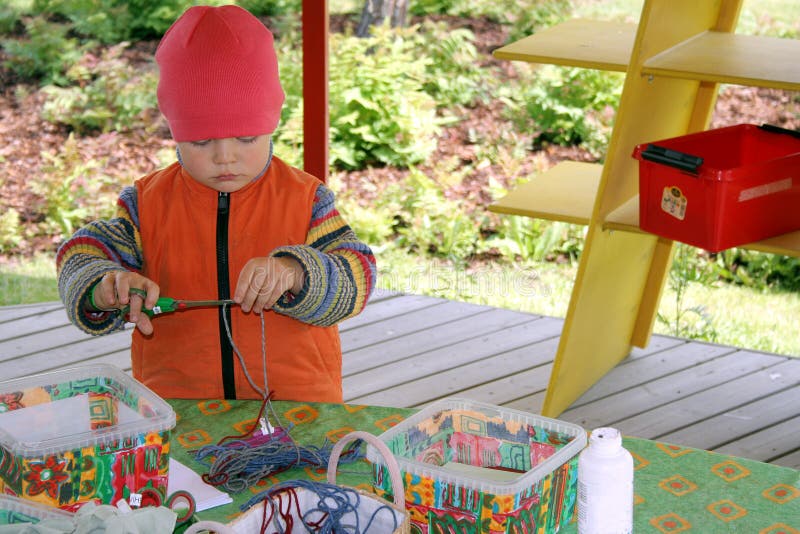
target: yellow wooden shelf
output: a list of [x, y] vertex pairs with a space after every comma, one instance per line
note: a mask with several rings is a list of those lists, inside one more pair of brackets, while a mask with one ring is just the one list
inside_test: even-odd
[[[632, 346], [646, 347], [657, 316], [660, 299], [672, 266], [673, 242], [640, 230], [638, 182], [630, 157], [634, 145], [645, 139], [665, 139], [708, 128], [720, 83], [800, 91], [800, 40], [734, 34], [744, 0], [644, 0], [638, 24], [577, 20], [562, 23], [494, 51], [495, 58], [621, 72], [626, 75], [615, 124], [603, 166], [565, 162], [514, 191], [490, 207], [491, 211], [589, 225], [541, 414], [556, 417], [631, 352]], [[800, 257], [800, 231], [745, 245], [748, 249]]]
[[800, 257], [800, 231], [796, 231], [746, 245], [741, 248], [745, 248], [769, 253], [796, 257]]
[[[602, 226], [604, 230], [614, 230], [645, 233], [639, 226], [639, 196], [636, 195], [611, 213], [604, 220]], [[800, 231], [796, 231], [738, 247], [741, 248], [781, 255], [800, 257]]]
[[579, 19], [575, 19], [544, 30], [495, 50], [493, 54], [497, 59], [515, 60], [528, 62], [580, 67], [623, 72], [627, 71], [637, 29], [637, 24]]
[[489, 210], [493, 212], [566, 222], [576, 224], [589, 225], [602, 171], [602, 165], [582, 162], [564, 161], [526, 183], [521, 185], [501, 199], [489, 206]]
[[643, 232], [639, 226], [639, 196], [637, 194], [628, 201], [609, 214], [603, 222], [602, 226], [604, 230], [615, 230], [637, 232]]
[[646, 60], [642, 70], [643, 74], [657, 76], [772, 88], [796, 91], [800, 90], [800, 40], [735, 34], [722, 32], [706, 31]]

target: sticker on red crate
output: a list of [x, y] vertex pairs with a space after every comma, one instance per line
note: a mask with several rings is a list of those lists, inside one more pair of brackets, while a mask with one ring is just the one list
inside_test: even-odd
[[662, 210], [680, 220], [685, 219], [686, 210], [688, 201], [679, 188], [674, 186], [664, 187], [663, 191], [661, 207]]

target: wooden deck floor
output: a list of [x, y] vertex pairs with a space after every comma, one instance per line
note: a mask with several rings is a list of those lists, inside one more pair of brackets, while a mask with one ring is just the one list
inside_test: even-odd
[[[404, 407], [424, 405], [443, 396], [459, 396], [539, 413], [563, 324], [561, 319], [421, 296], [381, 293], [375, 296], [362, 314], [340, 325], [344, 356], [344, 390], [346, 402]], [[800, 359], [656, 335], [646, 349], [637, 349], [558, 418], [576, 423], [588, 430], [600, 426], [616, 426], [626, 434], [707, 449], [800, 469]], [[68, 322], [60, 302], [0, 308], [0, 380], [87, 362], [106, 362], [129, 371], [129, 331], [102, 337], [88, 337]]]

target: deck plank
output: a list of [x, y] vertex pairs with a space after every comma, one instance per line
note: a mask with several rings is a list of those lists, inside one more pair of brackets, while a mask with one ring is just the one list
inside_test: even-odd
[[[383, 405], [419, 407], [444, 396], [459, 396], [538, 413], [541, 408], [563, 325], [563, 319], [421, 296], [379, 290], [361, 314], [340, 324], [343, 352], [343, 381], [346, 401]], [[598, 426], [618, 426], [624, 433], [761, 460], [796, 468], [800, 467], [800, 359], [653, 334], [646, 348], [637, 348], [558, 418], [579, 424], [588, 430]], [[130, 373], [130, 329], [102, 337], [91, 337], [69, 324], [61, 303], [0, 307], [0, 378], [9, 378], [85, 363], [110, 363]]]
[[[798, 448], [793, 451], [782, 456], [769, 460], [769, 463], [786, 467], [790, 467], [793, 469], [800, 469], [800, 448]], [[753, 448], [757, 453], [760, 447], [760, 446], [754, 444]], [[757, 459], [761, 454], [754, 454], [752, 458]], [[772, 432], [770, 432], [769, 437], [771, 437]], [[795, 441], [795, 445], [799, 442]], [[745, 458], [749, 458], [749, 456], [745, 456]]]
[[[621, 431], [638, 435], [633, 431], [648, 427], [648, 414], [675, 399], [696, 393], [754, 371], [766, 368], [775, 363], [774, 358], [767, 355], [752, 354], [750, 358], [741, 358], [737, 352], [730, 350], [727, 354], [676, 373], [670, 374], [645, 383], [640, 387], [624, 390], [602, 399], [577, 408], [571, 408], [562, 414], [565, 419], [576, 422], [587, 428], [593, 428], [610, 425], [618, 425]], [[633, 425], [629, 421], [640, 414], [642, 420]]]
[[737, 455], [765, 462], [773, 462], [800, 470], [800, 454], [796, 457], [793, 465], [788, 459], [782, 460], [783, 456], [797, 451], [798, 444], [800, 444], [800, 415], [791, 419], [770, 426], [761, 431], [754, 432], [738, 440], [713, 448], [719, 453]]
[[[704, 414], [719, 412], [711, 417], [671, 432], [658, 435], [659, 439], [673, 443], [681, 443], [690, 438], [696, 443], [704, 448], [716, 449], [727, 443], [732, 435], [750, 435], [772, 425], [776, 425], [797, 414], [797, 407], [793, 403], [800, 395], [800, 362], [785, 362], [752, 376], [748, 376], [678, 401], [665, 408], [670, 411], [673, 418], [686, 414], [685, 420], [692, 420], [689, 416], [697, 412], [696, 405], [702, 405]], [[780, 368], [788, 369], [781, 382], [773, 381], [767, 377]], [[793, 450], [793, 448], [779, 450], [773, 456]], [[730, 404], [746, 402], [736, 407], [730, 408]], [[752, 402], [747, 402], [747, 396], [753, 398]], [[746, 389], [746, 396], [741, 393], [741, 389]], [[748, 387], [742, 388], [746, 379]], [[795, 447], [800, 444], [799, 440], [794, 443]], [[794, 385], [785, 389], [786, 384]]]
[[396, 297], [383, 298], [377, 301], [370, 300], [369, 307], [369, 313], [362, 313], [340, 324], [340, 331], [344, 331], [399, 316], [405, 314], [425, 309], [438, 304], [445, 304], [447, 301], [443, 299], [434, 299], [433, 301], [427, 297], [414, 295], [409, 298], [394, 298]]
[[685, 370], [721, 355], [733, 352], [731, 348], [703, 343], [680, 343], [659, 351], [643, 352], [631, 355], [608, 373], [608, 379], [597, 383], [579, 398], [570, 408], [577, 408], [621, 391], [620, 387], [631, 389], [658, 378], [680, 371]]
[[391, 384], [384, 389], [356, 399], [360, 403], [394, 406], [401, 405], [420, 407], [438, 399], [450, 396], [468, 397], [474, 400], [499, 404], [488, 391], [478, 391], [479, 387], [469, 387], [477, 383], [492, 383], [491, 392], [497, 395], [504, 391], [499, 382], [512, 377], [516, 377], [526, 372], [532, 367], [552, 363], [552, 356], [557, 338], [550, 337], [538, 342], [511, 350], [498, 355], [478, 358], [462, 356], [454, 362], [433, 358], [425, 359], [427, 369], [422, 376], [403, 382]]
[[[561, 330], [561, 322], [551, 318], [540, 318], [476, 339], [469, 339], [438, 349], [349, 376], [344, 384], [345, 398], [346, 402], [368, 403], [392, 406], [413, 406], [416, 399], [406, 397], [402, 394], [377, 393], [389, 388], [397, 390], [409, 383], [422, 380], [432, 375], [489, 357], [495, 354], [558, 336]], [[378, 403], [379, 395], [383, 400]]]
[[59, 326], [48, 329], [44, 332], [29, 332], [4, 341], [0, 341], [0, 361], [6, 361], [49, 350], [57, 346], [65, 346], [86, 341], [87, 335], [70, 324]]
[[428, 307], [417, 310], [413, 313], [405, 313], [370, 323], [368, 328], [343, 328], [340, 335], [342, 351], [347, 352], [381, 343], [446, 322], [450, 320], [477, 314], [485, 308], [460, 306], [459, 303], [442, 300], [431, 303]]
[[63, 307], [62, 307], [48, 310], [37, 314], [25, 316], [13, 321], [6, 321], [0, 324], [0, 339], [6, 340], [34, 334], [45, 333], [54, 328], [71, 325]]
[[0, 376], [8, 379], [21, 376], [53, 370], [64, 367], [79, 364], [84, 361], [107, 355], [114, 352], [123, 351], [127, 354], [127, 359], [130, 360], [130, 331], [124, 331], [101, 337], [85, 337], [81, 341], [64, 345], [59, 345], [47, 350], [43, 350], [20, 357], [0, 362]]
[[428, 330], [414, 332], [406, 336], [389, 340], [380, 345], [380, 351], [376, 351], [373, 346], [369, 346], [347, 351], [343, 363], [343, 376], [345, 377], [409, 357], [447, 347], [456, 343], [477, 338], [487, 334], [512, 327], [531, 320], [532, 318], [510, 310], [496, 309], [488, 309], [479, 313], [454, 320], [436, 326], [435, 334]]
[[[800, 383], [800, 362], [787, 361], [759, 369], [755, 360], [748, 360], [748, 365], [737, 365], [741, 372], [728, 374], [723, 382], [692, 394], [689, 390], [677, 400], [663, 404], [654, 409], [627, 419], [619, 425], [623, 431], [636, 435], [644, 433], [670, 441], [665, 437], [676, 434], [669, 429], [674, 428], [675, 421], [685, 425], [685, 421], [698, 421], [698, 425], [713, 416], [725, 413], [744, 403]], [[713, 434], [716, 430], [710, 425], [699, 432], [697, 437], [692, 436], [692, 442], [702, 444], [708, 434]], [[774, 373], [782, 373], [781, 377], [776, 380], [769, 378]], [[683, 440], [675, 443], [683, 443], [691, 434], [683, 433]], [[711, 440], [720, 440], [719, 436], [711, 436]]]
[[0, 307], [0, 323], [11, 321], [15, 321], [25, 317], [35, 316], [45, 312], [57, 309], [63, 309], [61, 302], [47, 302], [45, 303], [8, 306]]
[[[545, 341], [517, 349], [508, 353], [490, 358], [480, 364], [480, 370], [492, 379], [471, 388], [458, 390], [457, 395], [498, 405], [509, 406], [513, 403], [519, 409], [533, 413], [540, 413], [543, 397], [536, 402], [532, 397], [545, 391], [553, 364], [553, 357], [558, 345], [559, 338], [550, 338]], [[518, 403], [520, 397], [531, 400], [523, 404]], [[496, 378], [488, 374], [493, 366]], [[508, 371], [503, 366], [509, 366]]]

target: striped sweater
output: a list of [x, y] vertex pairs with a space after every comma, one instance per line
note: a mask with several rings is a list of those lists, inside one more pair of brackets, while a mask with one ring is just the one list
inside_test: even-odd
[[[374, 257], [369, 247], [358, 239], [336, 208], [332, 191], [320, 184], [316, 191], [306, 244], [280, 247], [272, 251], [272, 255], [294, 257], [304, 268], [307, 288], [315, 288], [295, 296], [284, 296], [272, 308], [276, 312], [316, 326], [330, 326], [361, 312], [375, 284], [377, 270]], [[125, 187], [118, 200], [116, 216], [112, 219], [95, 221], [80, 229], [58, 249], [57, 270], [59, 292], [71, 321], [81, 329], [93, 335], [101, 335], [123, 328], [125, 322], [117, 313], [89, 312], [87, 306], [91, 289], [105, 273], [122, 269], [141, 271], [143, 262], [136, 187]], [[168, 295], [177, 298], [181, 295]]]

